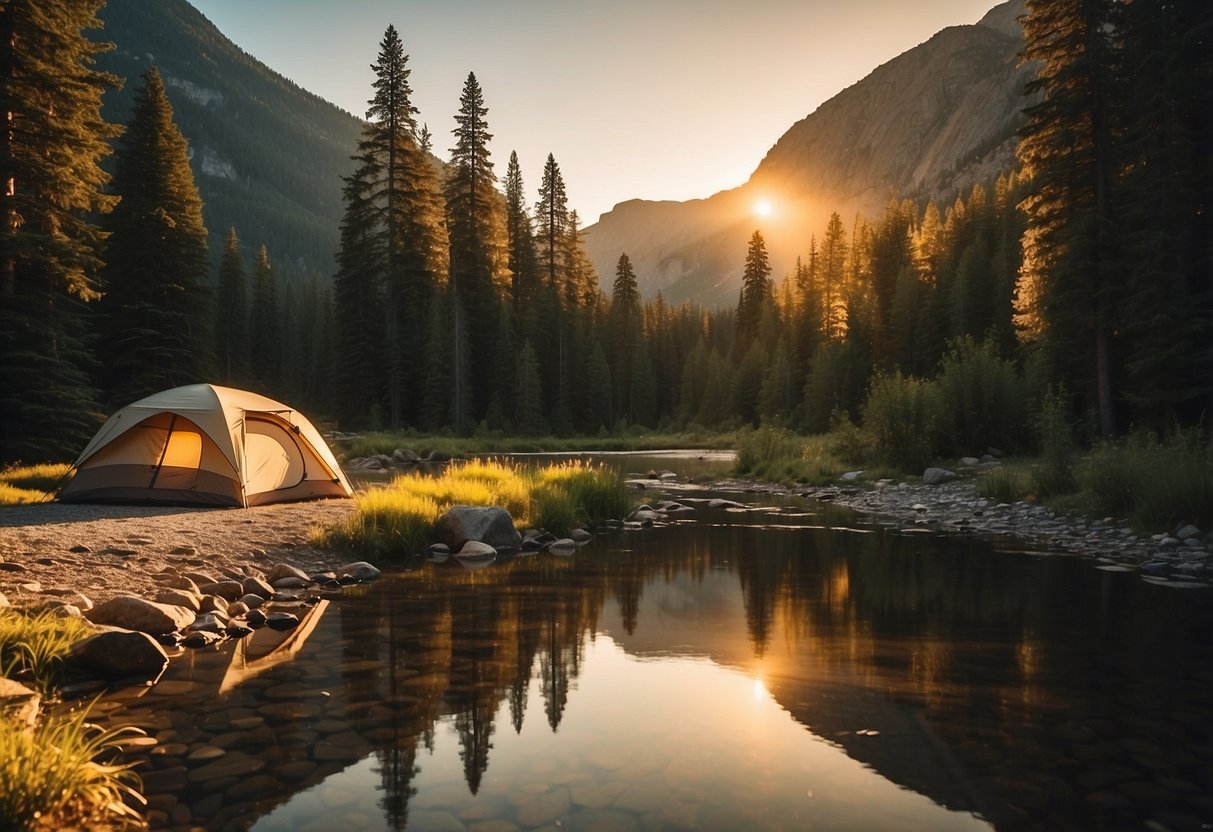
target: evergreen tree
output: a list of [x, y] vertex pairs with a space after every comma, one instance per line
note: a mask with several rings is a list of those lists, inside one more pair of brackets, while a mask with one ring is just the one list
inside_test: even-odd
[[275, 277], [266, 248], [262, 245], [255, 260], [253, 283], [254, 288], [250, 319], [251, 366], [253, 377], [259, 386], [267, 390], [275, 391], [282, 377], [282, 337], [281, 314]]
[[515, 316], [520, 318], [530, 310], [537, 293], [538, 271], [533, 230], [529, 212], [526, 206], [523, 182], [516, 152], [511, 152], [506, 175], [506, 222], [509, 252], [508, 264], [511, 275], [510, 299]]
[[1112, 41], [1115, 36], [1114, 0], [1028, 0], [1024, 28], [1026, 43], [1022, 58], [1040, 64], [1038, 76], [1027, 86], [1040, 100], [1025, 110], [1028, 118], [1018, 150], [1030, 181], [1023, 205], [1028, 216], [1023, 271], [1019, 292], [1022, 330], [1037, 341], [1066, 378], [1073, 379], [1087, 404], [1095, 408], [1103, 435], [1116, 434], [1113, 341], [1117, 324], [1113, 302], [1122, 279], [1115, 245], [1117, 234], [1112, 198], [1114, 125], [1111, 97], [1115, 64]]
[[617, 261], [616, 274], [612, 289], [608, 334], [610, 375], [617, 381], [614, 392], [614, 407], [605, 417], [609, 426], [615, 414], [629, 414], [630, 406], [633, 349], [636, 341], [635, 332], [640, 326], [640, 301], [636, 276], [629, 257], [624, 252]]
[[[492, 136], [488, 131], [483, 95], [474, 74], [469, 73], [462, 92], [455, 130], [456, 144], [452, 149], [445, 186], [446, 212], [450, 252], [449, 279], [453, 301], [453, 332], [457, 359], [454, 378], [456, 388], [454, 420], [457, 430], [464, 430], [487, 407], [492, 385], [488, 373], [492, 365], [497, 300], [493, 279], [493, 247], [507, 247], [496, 235], [494, 216], [499, 204], [494, 189], [495, 178], [488, 148]], [[461, 356], [458, 345], [466, 340], [471, 355]], [[463, 401], [472, 402], [476, 413], [464, 412]], [[471, 368], [471, 377], [465, 378], [459, 367]], [[473, 388], [462, 393], [464, 385]]]
[[232, 227], [229, 231], [220, 263], [216, 298], [215, 351], [220, 377], [227, 386], [242, 386], [248, 381], [250, 356], [249, 307], [246, 295], [246, 282], [245, 269], [236, 228]]
[[840, 340], [846, 331], [845, 308], [845, 269], [847, 258], [846, 231], [837, 212], [831, 214], [821, 249], [819, 275], [823, 314], [822, 336], [827, 340]]
[[545, 433], [549, 427], [543, 415], [543, 394], [540, 377], [538, 360], [531, 344], [527, 340], [518, 354], [515, 374], [516, 380], [514, 423], [515, 428], [521, 435], [535, 435]]
[[738, 349], [743, 352], [747, 351], [758, 334], [763, 307], [771, 296], [771, 288], [770, 279], [771, 269], [763, 238], [758, 230], [755, 230], [749, 242], [742, 279], [741, 294], [736, 314], [737, 342]]
[[113, 188], [122, 198], [105, 223], [109, 236], [102, 276], [106, 293], [99, 306], [102, 317], [98, 350], [104, 388], [112, 404], [123, 404], [166, 388], [209, 380], [213, 372], [207, 233], [202, 216], [202, 204], [189, 162], [187, 142], [174, 122], [172, 110], [158, 71], [154, 66], [143, 75], [144, 86], [136, 92], [132, 116], [117, 152]]
[[549, 288], [561, 289], [560, 258], [561, 248], [566, 236], [568, 221], [567, 196], [564, 182], [558, 165], [553, 155], [549, 154], [544, 169], [539, 192], [539, 200], [536, 206], [536, 217], [539, 269], [541, 277]]
[[96, 300], [103, 236], [94, 219], [112, 208], [116, 198], [102, 193], [108, 177], [100, 165], [111, 149], [106, 141], [118, 132], [100, 118], [103, 91], [117, 84], [115, 76], [93, 70], [94, 55], [112, 46], [95, 44], [82, 32], [101, 28], [96, 16], [100, 0], [10, 0], [0, 5], [0, 75], [7, 123], [0, 135], [0, 204], [2, 208], [0, 259], [0, 461], [68, 459], [82, 447], [101, 420], [89, 375], [94, 365], [87, 343], [87, 320], [83, 302]]

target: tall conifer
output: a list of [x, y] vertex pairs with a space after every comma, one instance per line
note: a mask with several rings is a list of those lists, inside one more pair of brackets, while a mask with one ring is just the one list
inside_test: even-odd
[[749, 242], [742, 279], [742, 289], [736, 316], [738, 354], [744, 354], [757, 336], [763, 309], [771, 295], [771, 286], [770, 279], [771, 269], [763, 237], [759, 231], [755, 230]]
[[96, 16], [100, 0], [10, 0], [0, 5], [0, 80], [6, 124], [0, 136], [0, 215], [0, 461], [61, 459], [73, 457], [101, 420], [89, 374], [94, 367], [87, 343], [87, 316], [82, 302], [96, 299], [103, 236], [94, 218], [110, 210], [116, 199], [103, 193], [108, 177], [99, 164], [111, 152], [107, 140], [119, 132], [101, 119], [101, 94], [118, 82], [114, 76], [93, 70], [94, 55], [111, 47], [92, 42], [82, 32], [101, 28]]
[[247, 298], [245, 269], [236, 228], [232, 227], [229, 231], [220, 263], [216, 299], [215, 350], [219, 374], [225, 385], [240, 386], [247, 382], [249, 370], [249, 306]]
[[118, 149], [113, 189], [122, 199], [104, 223], [110, 234], [102, 273], [105, 295], [100, 304], [101, 322], [98, 350], [105, 392], [112, 404], [122, 404], [166, 388], [209, 380], [214, 370], [212, 345], [207, 234], [202, 215], [202, 203], [188, 157], [188, 144], [176, 124], [159, 71], [153, 66], [143, 76], [144, 86], [136, 92], [132, 116]]
[[268, 390], [280, 383], [282, 372], [282, 334], [278, 287], [266, 247], [262, 245], [259, 250], [254, 267], [253, 284], [254, 288], [250, 319], [251, 361], [252, 373], [259, 386]]

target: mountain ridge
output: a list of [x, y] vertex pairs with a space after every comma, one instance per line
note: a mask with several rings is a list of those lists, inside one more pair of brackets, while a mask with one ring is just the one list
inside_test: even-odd
[[[693, 299], [710, 306], [735, 303], [748, 236], [757, 227], [765, 234], [776, 278], [791, 269], [796, 256], [806, 254], [810, 235], [820, 235], [831, 212], [836, 210], [849, 225], [856, 212], [875, 219], [890, 199], [947, 199], [1012, 168], [1023, 86], [1030, 72], [1018, 64], [1021, 36], [1014, 35], [1023, 6], [1021, 0], [1011, 0], [992, 9], [976, 24], [947, 27], [915, 47], [889, 60], [791, 126], [770, 148], [746, 183], [705, 198], [684, 202], [628, 200], [617, 205], [586, 230], [586, 249], [606, 286], [620, 253], [629, 254], [644, 296], [660, 291], [671, 302]], [[760, 220], [752, 214], [752, 204], [763, 197], [777, 204], [778, 215]]]

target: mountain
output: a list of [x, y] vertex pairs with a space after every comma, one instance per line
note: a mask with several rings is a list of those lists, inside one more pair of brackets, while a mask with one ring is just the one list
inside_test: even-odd
[[[947, 200], [1013, 167], [1023, 90], [1032, 70], [1018, 66], [1022, 37], [1016, 17], [1024, 13], [1022, 0], [1011, 0], [993, 9], [978, 24], [946, 28], [924, 43], [887, 62], [792, 126], [774, 145], [745, 184], [706, 199], [683, 202], [631, 201], [620, 203], [586, 231], [586, 248], [605, 286], [610, 286], [619, 254], [627, 252], [636, 271], [642, 293], [650, 297], [660, 290], [668, 301], [696, 300], [707, 305], [731, 305], [737, 300], [747, 240], [757, 226], [766, 240], [776, 280], [792, 268], [796, 257], [807, 253], [811, 234], [820, 239], [831, 212], [837, 211], [849, 226], [856, 213], [875, 219], [893, 198]], [[759, 220], [753, 206], [764, 198], [775, 207], [770, 216]]]
[[342, 213], [341, 176], [350, 171], [362, 121], [303, 89], [243, 52], [184, 0], [110, 0], [99, 14], [105, 29], [89, 33], [94, 39], [114, 42], [115, 50], [98, 56], [98, 67], [124, 78], [124, 88], [106, 94], [103, 113], [110, 122], [127, 122], [135, 89], [142, 87], [141, 74], [153, 63], [159, 67], [180, 128], [190, 143], [192, 165], [202, 198], [211, 251], [216, 261], [228, 228], [234, 225], [248, 254], [264, 243], [274, 264], [300, 271], [332, 275]]

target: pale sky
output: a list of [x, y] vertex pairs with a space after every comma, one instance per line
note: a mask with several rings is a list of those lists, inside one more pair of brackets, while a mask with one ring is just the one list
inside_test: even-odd
[[469, 71], [475, 73], [485, 96], [496, 173], [503, 178], [511, 150], [517, 150], [530, 202], [534, 203], [545, 158], [552, 152], [561, 169], [571, 203], [587, 226], [618, 202], [634, 198], [683, 200], [703, 197], [744, 183], [770, 148], [789, 127], [872, 70], [947, 26], [976, 23], [998, 0], [601, 0], [411, 0], [190, 0], [231, 40], [277, 72], [357, 116], [364, 117], [380, 40], [388, 24], [396, 25], [408, 55], [415, 106], [433, 134], [436, 155], [447, 157], [460, 93]]

